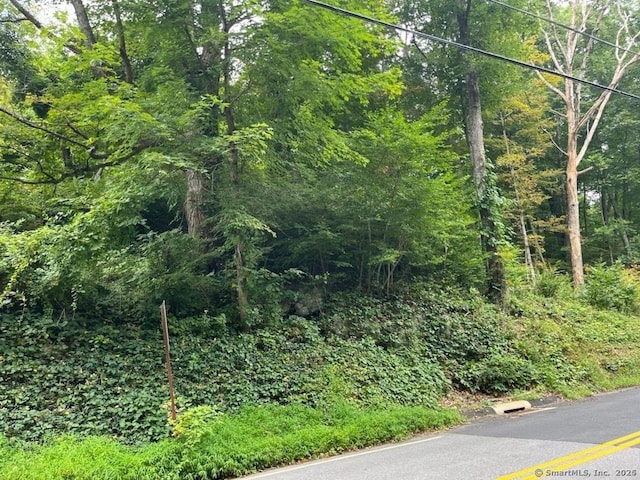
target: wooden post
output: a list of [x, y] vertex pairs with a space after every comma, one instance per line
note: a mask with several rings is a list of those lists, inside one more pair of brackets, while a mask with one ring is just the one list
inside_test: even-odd
[[168, 379], [170, 399], [170, 409], [171, 419], [175, 422], [177, 416], [176, 411], [175, 395], [173, 383], [173, 377], [171, 365], [169, 341], [168, 322], [167, 323], [166, 304], [164, 300], [160, 306], [161, 316], [161, 320], [164, 344], [165, 356]]

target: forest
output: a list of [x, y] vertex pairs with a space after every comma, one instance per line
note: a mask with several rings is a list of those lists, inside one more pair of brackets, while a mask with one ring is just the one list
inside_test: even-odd
[[[0, 0], [0, 479], [201, 478], [228, 478], [273, 466], [356, 448], [458, 423], [465, 408], [495, 399], [558, 394], [569, 398], [640, 383], [640, 117], [640, 6], [632, 0], [384, 0], [148, 0]], [[179, 416], [171, 419], [159, 306], [166, 304]]]

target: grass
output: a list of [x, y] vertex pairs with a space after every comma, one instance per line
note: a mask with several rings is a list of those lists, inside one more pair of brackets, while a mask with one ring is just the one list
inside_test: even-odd
[[360, 409], [346, 402], [338, 402], [321, 410], [301, 405], [247, 407], [233, 415], [207, 415], [206, 421], [192, 416], [189, 425], [182, 425], [180, 437], [140, 447], [125, 446], [107, 437], [93, 437], [81, 439], [65, 437], [40, 445], [0, 443], [0, 477], [4, 480], [84, 480], [139, 479], [143, 480], [198, 479], [222, 479], [245, 474], [276, 465], [283, 465], [311, 458], [404, 438], [414, 433], [452, 426], [462, 421], [461, 416], [453, 410], [435, 410], [418, 407], [391, 406], [385, 409]]
[[61, 437], [45, 445], [10, 445], [5, 443], [0, 448], [0, 457], [2, 461], [0, 468], [0, 478], [8, 480], [14, 479], [28, 480], [88, 479], [93, 478], [106, 480], [113, 479], [127, 478], [129, 473], [134, 471], [142, 472], [146, 452], [134, 450], [106, 437], [91, 437], [79, 440], [69, 437]]

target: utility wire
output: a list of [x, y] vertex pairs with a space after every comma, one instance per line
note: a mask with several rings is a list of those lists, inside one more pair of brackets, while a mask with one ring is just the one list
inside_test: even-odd
[[413, 30], [406, 27], [388, 22], [372, 17], [345, 9], [316, 0], [304, 0], [313, 5], [314, 5], [342, 15], [380, 25], [393, 30], [401, 31], [436, 42], [455, 47], [460, 49], [479, 54], [495, 59], [540, 72], [557, 76], [591, 86], [596, 88], [625, 96], [633, 99], [640, 100], [640, 96], [594, 82], [582, 79], [544, 67], [532, 64], [481, 49], [449, 40], [429, 34]]
[[512, 5], [503, 2], [499, 0], [485, 0], [487, 1], [504, 7], [523, 14], [554, 25], [563, 29], [568, 30], [591, 39], [597, 42], [613, 47], [618, 50], [633, 54], [638, 53], [620, 46], [613, 43], [590, 34], [583, 30], [580, 30], [552, 19], [528, 11]]

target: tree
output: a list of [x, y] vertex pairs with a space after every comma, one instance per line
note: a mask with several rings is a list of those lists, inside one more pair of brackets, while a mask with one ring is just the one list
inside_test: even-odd
[[[483, 102], [494, 103], [508, 90], [508, 81], [497, 84], [491, 79], [507, 77], [510, 67], [497, 63], [489, 63], [482, 59], [463, 54], [449, 46], [443, 47], [426, 43], [418, 37], [412, 41], [424, 58], [417, 67], [427, 71], [417, 74], [418, 82], [433, 81], [433, 90], [446, 92], [450, 101], [459, 101], [463, 115], [459, 120], [464, 123], [467, 147], [471, 162], [471, 175], [475, 189], [481, 243], [486, 256], [487, 284], [487, 295], [499, 301], [505, 290], [504, 270], [498, 248], [502, 240], [499, 193], [496, 188], [493, 161], [486, 156], [483, 116]], [[397, 7], [403, 21], [415, 28], [465, 45], [487, 49], [494, 46], [506, 55], [523, 43], [521, 36], [527, 27], [524, 23], [516, 24], [509, 12], [498, 10], [491, 6], [461, 0], [454, 2], [420, 2], [408, 4], [404, 3]], [[410, 60], [409, 64], [415, 73], [415, 60]]]
[[544, 261], [544, 243], [540, 227], [547, 227], [553, 224], [553, 219], [539, 218], [541, 205], [549, 199], [549, 193], [554, 187], [555, 179], [561, 172], [547, 168], [541, 161], [552, 144], [550, 131], [554, 125], [548, 112], [550, 107], [548, 95], [540, 81], [523, 77], [520, 91], [502, 101], [495, 115], [489, 132], [496, 132], [489, 136], [488, 146], [489, 150], [496, 160], [497, 169], [503, 186], [504, 196], [509, 200], [504, 209], [504, 216], [512, 220], [521, 240], [527, 274], [530, 281], [534, 284], [536, 277], [536, 264]]
[[[304, 181], [312, 188], [314, 176], [334, 163], [362, 157], [350, 143], [349, 133], [364, 124], [367, 112], [383, 107], [401, 91], [398, 69], [383, 70], [381, 63], [395, 52], [396, 42], [354, 20], [338, 19], [291, 2], [270, 2], [266, 11], [260, 2], [142, 2], [134, 0], [95, 2], [73, 1], [82, 29], [59, 29], [61, 37], [46, 41], [47, 55], [32, 64], [46, 87], [5, 103], [3, 139], [20, 154], [5, 158], [4, 181], [18, 182], [41, 191], [52, 185], [74, 205], [63, 219], [64, 228], [50, 230], [54, 222], [43, 213], [33, 228], [33, 239], [63, 243], [79, 231], [65, 226], [68, 220], [100, 239], [103, 254], [119, 259], [117, 268], [97, 259], [89, 266], [79, 250], [69, 249], [76, 256], [75, 269], [90, 272], [95, 285], [105, 286], [104, 278], [119, 278], [113, 285], [134, 279], [144, 286], [157, 285], [153, 275], [162, 269], [162, 262], [141, 261], [138, 269], [131, 266], [135, 255], [157, 258], [160, 250], [174, 270], [184, 270], [169, 259], [176, 256], [172, 245], [192, 245], [194, 257], [207, 266], [197, 274], [221, 286], [217, 301], [235, 294], [234, 325], [247, 329], [261, 313], [251, 298], [262, 278], [277, 278], [281, 271], [264, 274], [265, 256], [278, 223], [276, 216], [286, 197]], [[175, 205], [175, 191], [181, 192], [182, 218], [192, 243], [165, 231], [177, 222], [164, 218], [157, 230], [152, 229], [148, 209], [157, 209], [164, 192], [152, 195], [150, 188], [165, 179], [166, 202]], [[103, 200], [116, 209], [125, 193], [137, 199], [127, 211], [127, 229], [115, 235], [123, 241], [110, 244], [99, 230], [105, 225], [91, 220]], [[7, 266], [8, 275], [24, 288], [35, 261], [21, 269], [33, 248]], [[9, 248], [30, 236], [3, 236]], [[80, 211], [75, 196], [88, 198], [86, 211]], [[32, 109], [37, 101], [45, 107], [41, 117]], [[159, 177], [150, 183], [148, 174], [155, 169]], [[61, 257], [53, 255], [51, 270]], [[167, 290], [149, 288], [153, 295]], [[281, 187], [278, 198], [268, 196]], [[165, 217], [176, 211], [164, 208]], [[107, 195], [105, 184], [115, 190]], [[372, 11], [381, 7], [372, 1]], [[44, 153], [34, 160], [33, 152]], [[128, 242], [130, 251], [121, 251]]]
[[[610, 89], [617, 87], [627, 70], [640, 59], [637, 42], [640, 37], [640, 30], [635, 30], [633, 12], [629, 12], [630, 5], [624, 2], [614, 2], [610, 0], [590, 1], [573, 0], [569, 6], [557, 6], [547, 0], [546, 5], [549, 16], [554, 20], [568, 18], [568, 28], [562, 37], [556, 22], [542, 30], [544, 42], [554, 69], [564, 74], [582, 79], [590, 77], [593, 53], [604, 47], [595, 40], [595, 35], [605, 31], [605, 21], [613, 23], [615, 31], [615, 44], [612, 64], [604, 83]], [[579, 166], [586, 156], [612, 94], [612, 90], [604, 90], [597, 95], [586, 94], [582, 83], [564, 77], [559, 86], [547, 77], [539, 74], [549, 89], [561, 99], [565, 108], [566, 146], [562, 149], [566, 159], [566, 196], [567, 212], [566, 216], [573, 284], [576, 288], [584, 284], [584, 277], [580, 225], [580, 207], [578, 190]], [[590, 36], [584, 36], [582, 32], [588, 32]]]
[[[589, 192], [589, 201], [585, 206], [585, 211], [581, 211], [583, 222], [583, 252], [585, 263], [608, 262], [622, 261], [628, 265], [637, 263], [638, 251], [636, 236], [638, 217], [634, 214], [639, 197], [635, 194], [639, 177], [637, 164], [640, 140], [636, 133], [639, 127], [634, 109], [635, 105], [623, 97], [613, 95], [607, 108], [607, 121], [601, 123], [600, 127], [594, 138], [593, 145], [584, 161], [587, 168], [592, 168], [589, 172], [581, 176], [582, 190]], [[632, 92], [640, 63], [636, 64], [628, 73], [619, 88]]]

